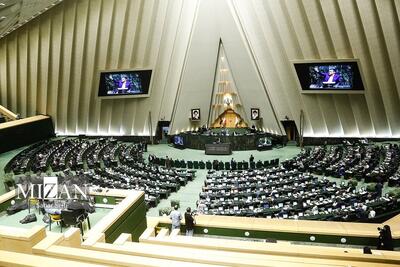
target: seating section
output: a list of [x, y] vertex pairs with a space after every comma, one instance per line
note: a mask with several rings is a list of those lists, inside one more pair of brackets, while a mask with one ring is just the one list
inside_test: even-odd
[[[346, 221], [357, 221], [361, 222], [374, 220], [385, 219], [387, 214], [392, 214], [399, 211], [400, 205], [397, 198], [387, 196], [378, 198], [375, 192], [368, 192], [362, 187], [359, 191], [351, 184], [337, 184], [326, 179], [319, 179], [308, 173], [303, 173], [296, 170], [287, 171], [284, 167], [261, 170], [225, 172], [209, 172], [198, 202], [199, 211], [207, 214], [241, 216], [275, 218], [283, 218], [317, 220]], [[371, 210], [375, 211], [376, 217], [368, 218]]]
[[259, 169], [275, 167], [279, 165], [279, 158], [273, 159], [269, 161], [267, 160], [263, 162], [261, 160], [255, 161], [243, 161], [237, 162], [233, 159], [230, 161], [226, 162], [215, 160], [211, 161], [209, 160], [205, 162], [201, 160], [202, 161], [197, 161], [187, 160], [189, 161], [181, 160], [175, 160], [167, 158], [160, 158], [150, 154], [148, 159], [151, 163], [159, 165], [169, 167], [194, 169], [223, 170], [238, 170]]
[[[11, 160], [5, 169], [6, 172], [14, 171], [14, 174], [19, 174], [31, 171], [38, 174], [49, 171], [57, 172], [62, 171], [59, 175], [67, 177], [71, 176], [76, 177], [82, 181], [87, 181], [91, 184], [96, 187], [123, 189], [133, 189], [146, 191], [145, 197], [148, 207], [155, 207], [160, 201], [160, 199], [167, 198], [171, 192], [176, 192], [189, 181], [193, 180], [195, 176], [195, 171], [172, 169], [151, 164], [144, 163], [143, 154], [145, 147], [143, 143], [132, 144], [122, 143], [115, 139], [111, 138], [88, 139], [86, 138], [64, 138], [51, 141], [48, 141], [37, 144], [23, 151]], [[36, 175], [28, 175], [18, 178], [22, 180], [26, 179], [35, 179]], [[179, 165], [179, 162], [173, 165]]]
[[148, 207], [155, 207], [160, 201], [160, 199], [168, 198], [171, 192], [175, 192], [179, 190], [181, 186], [185, 186], [187, 182], [193, 180], [195, 176], [193, 172], [189, 172], [166, 168], [142, 163], [131, 163], [127, 165], [114, 166], [103, 169], [97, 169], [86, 172], [81, 172], [77, 174], [86, 179], [90, 184], [104, 188], [131, 189], [145, 191], [145, 199]]
[[317, 174], [323, 174], [329, 176], [351, 178], [359, 180], [365, 179], [365, 182], [390, 182], [391, 186], [399, 185], [400, 161], [400, 147], [396, 144], [386, 144], [381, 146], [362, 144], [354, 144], [356, 145], [324, 146], [318, 146], [311, 149], [309, 148], [302, 151], [297, 157], [283, 162], [284, 166], [289, 169], [297, 169], [301, 171], [306, 171]]

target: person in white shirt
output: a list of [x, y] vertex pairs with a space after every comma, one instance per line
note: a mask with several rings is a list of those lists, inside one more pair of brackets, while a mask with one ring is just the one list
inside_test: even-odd
[[181, 213], [178, 210], [178, 206], [176, 205], [170, 215], [170, 218], [172, 223], [171, 230], [176, 229], [180, 229], [180, 228], [182, 217]]
[[368, 218], [370, 219], [375, 218], [376, 214], [376, 212], [371, 208], [369, 209]]

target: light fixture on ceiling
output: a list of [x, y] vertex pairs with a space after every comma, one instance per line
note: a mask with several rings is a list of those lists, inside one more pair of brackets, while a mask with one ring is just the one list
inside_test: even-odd
[[0, 18], [0, 22], [7, 18], [8, 17], [2, 16]]

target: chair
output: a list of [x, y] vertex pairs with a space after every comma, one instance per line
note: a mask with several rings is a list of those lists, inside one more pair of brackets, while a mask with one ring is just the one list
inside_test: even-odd
[[59, 214], [49, 214], [50, 219], [49, 220], [49, 229], [51, 232], [51, 226], [53, 222], [55, 222], [60, 225], [60, 231], [62, 234], [62, 222], [61, 215]]
[[198, 161], [194, 161], [193, 163], [194, 167], [194, 169], [199, 169], [199, 162]]
[[186, 162], [183, 160], [181, 160], [180, 163], [180, 168], [186, 168], [187, 166]]
[[176, 168], [181, 168], [181, 162], [179, 160], [175, 160], [174, 165]]
[[256, 165], [257, 164], [253, 161], [251, 162], [250, 163], [250, 167], [251, 169], [255, 169]]
[[266, 160], [264, 162], [264, 168], [268, 168], [271, 166], [272, 160], [270, 164], [270, 161]]
[[249, 163], [247, 162], [243, 162], [243, 169], [245, 170], [249, 169]]
[[159, 165], [164, 166], [165, 166], [165, 160], [166, 159], [162, 158], [160, 159], [159, 160]]
[[225, 162], [225, 170], [230, 170], [230, 162]]
[[187, 168], [192, 169], [193, 167], [193, 162], [191, 161], [187, 161]]
[[212, 163], [209, 161], [207, 161], [206, 164], [206, 168], [209, 170], [213, 169], [212, 168]]
[[225, 169], [224, 168], [224, 164], [221, 160], [218, 165], [218, 169], [221, 170]]
[[257, 169], [259, 169], [263, 168], [263, 163], [261, 161], [257, 161], [256, 166]]
[[[39, 207], [39, 200], [36, 198], [29, 198], [28, 212], [30, 213], [31, 206], [32, 207], [34, 206], [37, 211]], [[39, 210], [39, 215], [40, 213], [40, 208]]]
[[[83, 237], [83, 222], [88, 216], [81, 210], [62, 210], [61, 213], [61, 218], [63, 223], [67, 226], [79, 227], [82, 235]], [[89, 229], [90, 227], [90, 222], [89, 224]]]
[[239, 170], [243, 170], [243, 163], [242, 162], [238, 162], [237, 165]]
[[199, 168], [201, 169], [205, 169], [205, 163], [202, 161], [200, 161], [199, 164]]
[[275, 167], [279, 165], [279, 158], [275, 159], [274, 160], [274, 165]]

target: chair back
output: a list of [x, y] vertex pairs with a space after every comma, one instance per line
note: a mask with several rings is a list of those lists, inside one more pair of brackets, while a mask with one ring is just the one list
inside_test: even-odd
[[48, 214], [50, 215], [50, 219], [53, 221], [57, 221], [61, 220], [61, 215], [59, 214]]
[[65, 225], [75, 226], [76, 225], [84, 219], [83, 212], [82, 210], [62, 210], [61, 213], [61, 217]]
[[31, 205], [35, 205], [39, 204], [39, 200], [36, 198], [29, 198], [30, 205], [33, 206]]

